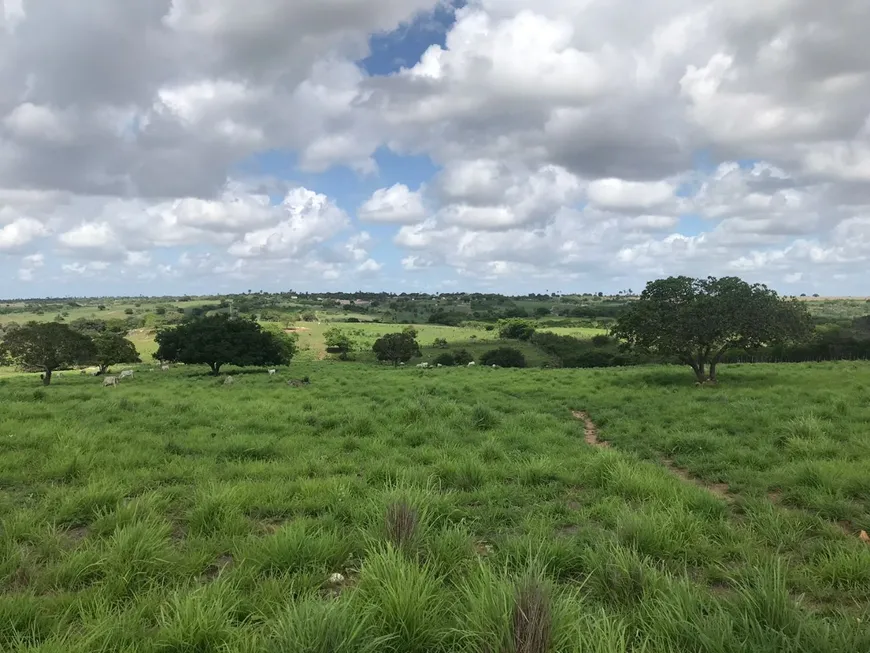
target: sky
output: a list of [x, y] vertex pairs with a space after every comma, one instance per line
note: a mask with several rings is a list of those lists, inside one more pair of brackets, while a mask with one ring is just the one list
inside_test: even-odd
[[870, 19], [868, 0], [529, 0], [201, 0], [0, 0], [0, 297], [139, 295], [265, 291], [584, 292], [639, 290], [649, 280], [673, 274], [735, 276], [769, 285], [784, 294], [870, 295], [870, 51], [865, 42]]

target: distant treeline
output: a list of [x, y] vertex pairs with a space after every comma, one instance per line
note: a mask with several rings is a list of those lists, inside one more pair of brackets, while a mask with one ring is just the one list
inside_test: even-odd
[[[734, 350], [727, 352], [722, 359], [722, 363], [741, 363], [814, 362], [844, 360], [870, 360], [870, 316], [855, 319], [850, 327], [844, 328], [835, 326], [818, 330], [812, 340], [807, 343], [764, 347], [748, 351]], [[589, 340], [537, 331], [532, 337], [531, 342], [553, 357], [561, 367], [573, 368], [609, 367], [661, 363], [679, 363], [674, 359], [652, 356], [646, 356], [624, 351], [615, 340], [607, 336], [596, 336]]]

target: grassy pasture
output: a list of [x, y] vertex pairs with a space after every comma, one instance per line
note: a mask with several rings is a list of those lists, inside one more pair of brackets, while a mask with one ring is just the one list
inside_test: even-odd
[[[378, 338], [386, 334], [400, 331], [408, 325], [381, 323], [344, 323], [321, 321], [295, 324], [300, 346], [299, 360], [321, 360], [325, 355], [324, 333], [327, 329], [338, 328], [350, 334], [356, 345], [356, 358], [363, 360], [375, 360], [370, 348]], [[499, 346], [510, 346], [520, 348], [525, 353], [530, 365], [538, 365], [550, 358], [535, 347], [514, 341], [504, 342], [499, 339], [497, 330], [488, 331], [484, 328], [458, 327], [425, 324], [412, 325], [418, 332], [417, 340], [424, 351], [424, 359], [431, 358], [430, 353], [436, 355], [441, 351], [435, 350], [429, 351], [436, 337], [446, 339], [451, 349], [466, 348], [476, 356], [487, 350]], [[590, 338], [594, 335], [606, 333], [606, 330], [580, 327], [552, 327], [539, 330], [583, 338]]]
[[[719, 388], [695, 388], [686, 369], [658, 367], [611, 370], [394, 369], [366, 364], [296, 363], [273, 378], [254, 370], [238, 372], [231, 387], [193, 367], [140, 373], [117, 388], [101, 388], [99, 380], [68, 374], [44, 390], [28, 375], [0, 379], [0, 650], [45, 652], [278, 651], [498, 652], [543, 650], [528, 643], [546, 635], [528, 615], [549, 614], [551, 652], [830, 652], [870, 650], [870, 549], [856, 534], [870, 527], [870, 437], [870, 365], [855, 364], [727, 366]], [[587, 410], [611, 448], [590, 447], [572, 410]], [[286, 379], [310, 375], [310, 387], [291, 388]]]

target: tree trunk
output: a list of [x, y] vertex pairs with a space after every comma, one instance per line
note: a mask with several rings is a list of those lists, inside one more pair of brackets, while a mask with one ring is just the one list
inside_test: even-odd
[[710, 364], [709, 371], [709, 380], [712, 384], [717, 382], [716, 373], [716, 368], [718, 361], [713, 360]]
[[99, 364], [99, 374], [101, 375], [106, 374], [107, 370], [108, 372], [108, 365]]
[[695, 374], [698, 383], [702, 383], [706, 382], [707, 378], [705, 374], [705, 370], [703, 362], [699, 363], [693, 360], [689, 363]]
[[47, 368], [41, 376], [43, 385], [45, 386], [49, 386], [51, 382], [52, 370]]
[[212, 371], [212, 374], [216, 376], [219, 375], [219, 371], [222, 364], [223, 363], [209, 363], [210, 367]]

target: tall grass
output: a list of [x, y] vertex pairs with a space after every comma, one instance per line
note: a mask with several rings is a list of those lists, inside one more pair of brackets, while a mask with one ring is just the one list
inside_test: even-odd
[[[134, 380], [108, 390], [89, 377], [64, 376], [38, 394], [29, 376], [3, 378], [0, 418], [0, 650], [82, 652], [235, 651], [500, 653], [870, 651], [870, 549], [856, 535], [870, 528], [870, 447], [868, 442], [870, 366], [852, 363], [724, 368], [718, 388], [695, 388], [686, 370], [668, 367], [598, 370], [390, 369], [351, 363], [293, 364], [292, 377], [311, 376], [311, 386], [293, 389], [258, 370], [237, 370], [233, 388], [220, 386], [196, 367], [137, 373]], [[587, 411], [611, 449], [589, 447], [572, 410]]]

